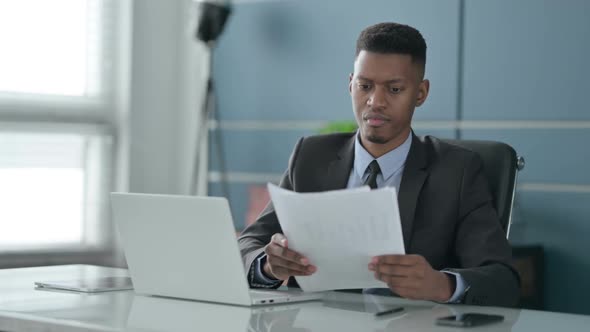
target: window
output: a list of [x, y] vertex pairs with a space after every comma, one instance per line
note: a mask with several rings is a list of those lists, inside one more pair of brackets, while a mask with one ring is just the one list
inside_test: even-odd
[[34, 95], [82, 97], [97, 96], [100, 92], [102, 66], [109, 65], [101, 62], [101, 58], [104, 38], [108, 30], [104, 23], [108, 23], [106, 1], [94, 0], [54, 0], [50, 1], [36, 0], [0, 0], [0, 38], [2, 50], [0, 61], [0, 88], [5, 98], [9, 97], [30, 99]]
[[3, 207], [0, 212], [0, 250], [11, 251], [46, 248], [60, 249], [78, 247], [91, 247], [101, 243], [100, 234], [91, 228], [98, 223], [104, 201], [101, 197], [109, 186], [109, 169], [104, 162], [109, 159], [111, 142], [107, 139], [108, 135], [97, 133], [65, 133], [66, 127], [63, 132], [28, 133], [22, 131], [10, 132], [0, 131], [0, 199]]
[[113, 0], [0, 0], [0, 200], [2, 207], [0, 211], [0, 253], [29, 251], [74, 250], [87, 250], [91, 248], [104, 248], [109, 234], [107, 200], [111, 185], [116, 123], [117, 92], [114, 88], [119, 73], [117, 45], [121, 2]]

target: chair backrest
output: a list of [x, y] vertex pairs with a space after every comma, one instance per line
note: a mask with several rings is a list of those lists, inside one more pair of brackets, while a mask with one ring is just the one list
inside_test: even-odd
[[518, 156], [513, 148], [507, 144], [494, 141], [470, 140], [456, 140], [446, 139], [442, 141], [477, 152], [483, 161], [485, 175], [489, 184], [491, 194], [493, 198], [493, 203], [507, 237], [508, 237], [511, 223], [511, 217], [517, 179], [518, 171], [524, 168], [524, 159]]

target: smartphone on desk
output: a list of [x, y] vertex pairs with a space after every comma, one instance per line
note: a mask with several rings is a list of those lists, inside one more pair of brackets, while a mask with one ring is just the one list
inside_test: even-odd
[[467, 313], [463, 314], [443, 317], [436, 319], [436, 325], [459, 327], [471, 327], [490, 324], [503, 321], [504, 317], [500, 315], [496, 315], [476, 313]]

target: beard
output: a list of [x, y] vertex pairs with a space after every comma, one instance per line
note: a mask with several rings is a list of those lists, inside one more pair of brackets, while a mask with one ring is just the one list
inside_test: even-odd
[[372, 143], [379, 144], [384, 144], [388, 142], [387, 139], [386, 139], [383, 137], [375, 135], [369, 135], [368, 137], [367, 135], [367, 140]]

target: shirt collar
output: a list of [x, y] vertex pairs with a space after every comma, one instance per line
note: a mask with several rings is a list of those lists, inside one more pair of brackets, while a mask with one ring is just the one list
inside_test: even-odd
[[[412, 138], [412, 133], [410, 132], [407, 139], [399, 146], [376, 159], [379, 165], [384, 180], [386, 181], [404, 165], [411, 146]], [[362, 179], [368, 166], [375, 158], [364, 148], [360, 142], [360, 132], [357, 131], [355, 142], [354, 159], [354, 170], [361, 180]]]

